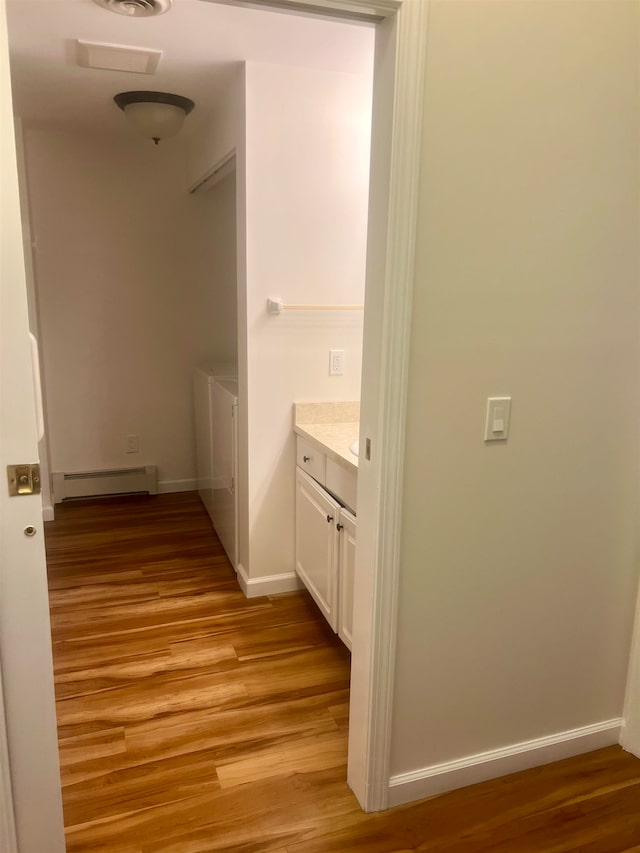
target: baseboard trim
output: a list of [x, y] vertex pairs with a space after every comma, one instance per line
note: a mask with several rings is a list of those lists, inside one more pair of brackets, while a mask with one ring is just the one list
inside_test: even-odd
[[53, 521], [55, 518], [55, 513], [53, 505], [49, 504], [43, 504], [42, 511], [43, 517], [43, 521]]
[[253, 578], [249, 578], [245, 569], [241, 563], [238, 563], [237, 572], [238, 580], [241, 588], [246, 598], [252, 598], [262, 596], [294, 591], [301, 589], [303, 585], [295, 572]]
[[599, 723], [520, 743], [437, 765], [428, 766], [408, 773], [392, 776], [389, 781], [389, 808], [494, 778], [574, 756], [618, 743], [623, 720], [616, 718]]
[[197, 481], [194, 477], [187, 479], [183, 479], [158, 481], [158, 493], [161, 494], [191, 491], [197, 490]]

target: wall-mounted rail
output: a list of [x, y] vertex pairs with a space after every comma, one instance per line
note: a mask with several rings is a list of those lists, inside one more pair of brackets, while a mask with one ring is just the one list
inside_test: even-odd
[[280, 314], [284, 311], [356, 311], [364, 309], [364, 305], [312, 305], [284, 304], [282, 300], [278, 298], [267, 298], [267, 313], [275, 315]]

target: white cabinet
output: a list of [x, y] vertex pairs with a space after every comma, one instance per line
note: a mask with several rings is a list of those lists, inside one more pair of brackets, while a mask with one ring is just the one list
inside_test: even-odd
[[[298, 466], [296, 470], [296, 514], [295, 557], [296, 571], [330, 625], [351, 651], [352, 640], [353, 600], [356, 532], [356, 517], [328, 493], [325, 488]], [[315, 451], [314, 462], [319, 470], [325, 471], [325, 455]]]
[[338, 535], [336, 527], [340, 506], [327, 492], [301, 469], [296, 468], [296, 571], [334, 631], [338, 629]]
[[346, 508], [341, 508], [337, 528], [339, 535], [339, 582], [338, 605], [338, 635], [351, 652], [352, 646], [353, 612], [354, 600], [353, 596], [355, 567], [356, 519]]

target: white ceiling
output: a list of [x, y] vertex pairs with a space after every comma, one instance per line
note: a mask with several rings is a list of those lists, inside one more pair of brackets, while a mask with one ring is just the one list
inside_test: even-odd
[[[155, 18], [131, 18], [106, 11], [91, 0], [7, 0], [14, 107], [14, 112], [25, 120], [50, 122], [122, 135], [126, 123], [111, 98], [120, 91], [147, 89], [174, 92], [194, 99], [196, 108], [187, 121], [182, 135], [189, 136], [213, 109], [235, 63], [245, 60], [371, 74], [374, 37], [372, 26], [195, 0], [174, 0], [173, 10]], [[87, 40], [163, 50], [158, 72], [150, 75], [81, 68], [76, 64], [75, 39]]]

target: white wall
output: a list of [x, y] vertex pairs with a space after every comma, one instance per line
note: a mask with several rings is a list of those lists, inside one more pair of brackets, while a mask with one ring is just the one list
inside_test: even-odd
[[[248, 444], [250, 553], [241, 553], [241, 561], [251, 579], [294, 571], [294, 541], [293, 537], [295, 445], [292, 430], [292, 405], [293, 401], [360, 399], [362, 313], [289, 312], [277, 317], [266, 315], [266, 298], [276, 295], [293, 304], [363, 304], [364, 292], [372, 76], [247, 63], [246, 70], [246, 201]], [[329, 348], [345, 349], [345, 371], [343, 377], [328, 376]]]
[[[193, 487], [194, 467], [191, 373], [193, 365], [211, 358], [227, 358], [232, 343], [226, 319], [217, 314], [216, 271], [229, 262], [217, 263], [217, 253], [230, 252], [225, 214], [215, 208], [221, 201], [212, 194], [189, 196], [184, 185], [184, 154], [177, 140], [154, 146], [136, 137], [120, 142], [43, 127], [26, 128], [26, 149], [41, 324], [52, 470], [69, 471], [137, 464], [158, 464], [160, 481], [166, 490]], [[139, 435], [139, 454], [125, 453], [125, 436]], [[216, 228], [224, 229], [220, 243], [215, 242]]]
[[248, 566], [249, 539], [248, 476], [248, 400], [247, 377], [247, 318], [246, 314], [247, 296], [246, 271], [246, 198], [245, 63], [240, 63], [231, 78], [229, 86], [216, 105], [208, 122], [201, 126], [188, 145], [186, 164], [186, 186], [193, 186], [205, 178], [211, 171], [235, 152], [236, 264], [236, 282], [238, 393], [238, 480], [238, 546], [239, 562]]
[[[639, 389], [638, 186], [638, 3], [451, 2], [434, 0], [430, 8], [425, 117], [406, 455], [400, 601], [391, 772], [399, 774], [531, 739], [621, 716], [637, 579]], [[511, 435], [507, 444], [483, 444], [486, 396], [513, 395]]]
[[192, 215], [190, 219], [192, 226], [191, 234], [193, 249], [190, 271], [205, 310], [200, 316], [193, 318], [193, 329], [196, 341], [204, 342], [205, 354], [210, 362], [236, 364], [237, 357], [236, 210], [236, 177], [233, 171], [213, 187], [194, 194], [191, 198]]
[[187, 144], [186, 169], [186, 185], [191, 188], [200, 182], [232, 152], [238, 147], [244, 124], [244, 63], [237, 63], [227, 87], [212, 107], [210, 117], [200, 125]]

